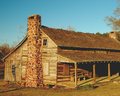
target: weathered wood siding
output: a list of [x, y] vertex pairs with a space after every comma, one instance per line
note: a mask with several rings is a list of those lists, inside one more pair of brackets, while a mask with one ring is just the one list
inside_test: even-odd
[[27, 41], [25, 42], [17, 49], [5, 59], [5, 78], [3, 78], [7, 81], [14, 81], [15, 79], [13, 76], [12, 71], [12, 65], [16, 65], [15, 66], [16, 71], [15, 69], [16, 72], [16, 81], [20, 81], [25, 79], [26, 64], [27, 62]]
[[43, 32], [42, 38], [44, 39], [42, 40], [47, 39], [47, 45], [46, 46], [42, 46], [42, 57], [43, 71], [44, 84], [49, 84], [53, 83], [54, 85], [56, 83], [57, 71], [57, 47], [55, 43]]
[[[58, 58], [57, 51], [57, 47], [55, 43], [43, 32], [42, 35], [42, 43], [44, 39], [47, 39], [47, 46], [42, 46], [42, 56], [43, 72], [44, 84], [52, 84], [50, 83], [54, 84], [56, 83], [57, 71], [57, 58], [58, 60], [57, 56]], [[25, 79], [26, 65], [28, 57], [27, 59], [27, 55], [28, 51], [27, 45], [27, 41], [23, 43], [18, 49], [8, 56], [5, 60], [5, 80], [8, 81], [14, 81], [14, 78], [12, 72], [12, 65], [15, 65], [16, 69], [16, 81], [26, 80]]]

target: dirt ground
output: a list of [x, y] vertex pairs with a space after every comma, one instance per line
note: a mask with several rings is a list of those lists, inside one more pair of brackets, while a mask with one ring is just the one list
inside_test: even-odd
[[48, 89], [32, 88], [19, 88], [18, 86], [10, 85], [9, 85], [5, 82], [1, 80], [0, 83], [0, 96], [120, 96], [120, 82], [110, 82], [106, 84], [103, 84], [97, 88], [94, 89], [86, 87], [86, 88], [84, 87], [80, 89], [62, 89], [64, 88], [56, 89]]

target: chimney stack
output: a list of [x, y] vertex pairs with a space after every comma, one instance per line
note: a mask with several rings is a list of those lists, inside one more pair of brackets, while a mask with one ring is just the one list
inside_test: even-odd
[[110, 38], [117, 40], [118, 39], [117, 32], [110, 32], [109, 35]]
[[39, 30], [41, 26], [41, 16], [37, 15], [33, 15], [29, 17], [28, 18], [28, 35], [32, 35], [30, 34], [35, 35], [36, 35], [36, 34]]
[[26, 65], [26, 87], [38, 87], [43, 86], [43, 78], [42, 63], [41, 51], [42, 39], [42, 32], [40, 31], [41, 23], [41, 17], [38, 15], [34, 15], [29, 17], [28, 18], [28, 34], [27, 32], [28, 39], [27, 43], [28, 47], [28, 61]]

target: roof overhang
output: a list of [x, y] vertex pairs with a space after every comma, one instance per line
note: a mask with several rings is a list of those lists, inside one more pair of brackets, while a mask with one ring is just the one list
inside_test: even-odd
[[11, 53], [8, 53], [5, 57], [4, 56], [2, 60], [4, 61], [5, 59], [15, 51], [27, 40], [27, 36], [25, 36], [23, 40], [12, 50], [9, 52]]

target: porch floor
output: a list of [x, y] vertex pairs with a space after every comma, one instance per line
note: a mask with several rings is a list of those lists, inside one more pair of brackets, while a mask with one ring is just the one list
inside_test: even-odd
[[[63, 80], [62, 82], [58, 82], [57, 85], [65, 86], [67, 88], [75, 88], [75, 82], [73, 81], [66, 81], [64, 82]], [[90, 84], [94, 84], [93, 78], [85, 80], [77, 81], [77, 85], [82, 86]], [[105, 77], [100, 77], [96, 78], [96, 83], [108, 82], [109, 80], [108, 81], [108, 76], [103, 76]], [[111, 81], [119, 81], [120, 80], [120, 76], [119, 76], [116, 74], [111, 76]]]

